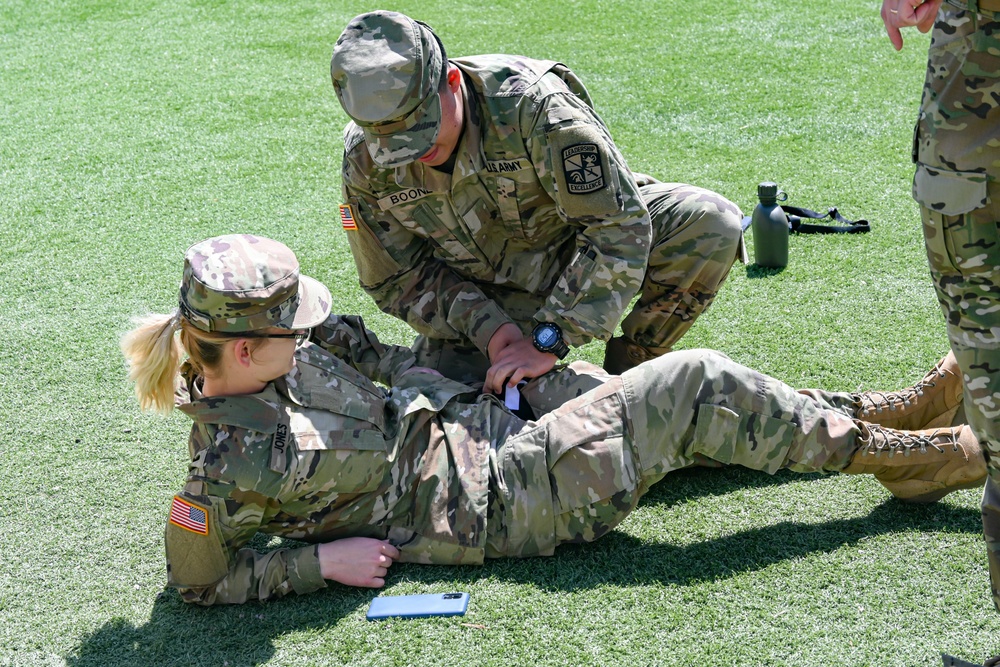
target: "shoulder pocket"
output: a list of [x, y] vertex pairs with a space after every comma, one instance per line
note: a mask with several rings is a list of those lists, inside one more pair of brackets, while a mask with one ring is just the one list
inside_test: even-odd
[[[396, 275], [402, 270], [399, 264], [363, 220], [356, 220], [356, 228], [345, 232], [349, 243], [359, 276], [359, 280], [362, 286], [368, 289], [376, 288], [390, 278]], [[355, 199], [355, 214], [358, 219], [362, 217], [360, 209]]]
[[973, 172], [960, 172], [937, 169], [918, 163], [914, 178], [913, 196], [925, 208], [943, 215], [961, 215], [985, 206], [988, 202], [987, 178], [985, 174]]
[[570, 219], [599, 219], [616, 215], [623, 210], [623, 199], [618, 173], [618, 168], [603, 132], [597, 126], [578, 120], [568, 120], [559, 123], [547, 131], [546, 138], [548, 156], [556, 190], [557, 204], [563, 213]]
[[217, 510], [212, 502], [202, 503], [184, 494], [173, 497], [165, 535], [169, 585], [176, 587], [201, 587], [213, 585], [225, 577], [229, 571], [228, 559], [220, 531]]

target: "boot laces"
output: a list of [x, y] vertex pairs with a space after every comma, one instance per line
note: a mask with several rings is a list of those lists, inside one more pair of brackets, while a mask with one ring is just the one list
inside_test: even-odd
[[870, 391], [860, 395], [861, 407], [861, 412], [869, 414], [873, 413], [880, 414], [886, 410], [893, 411], [905, 407], [911, 406], [914, 400], [924, 395], [924, 389], [935, 387], [938, 379], [947, 376], [941, 368], [942, 364], [940, 361], [926, 376], [915, 384], [902, 390], [893, 392]]
[[951, 429], [940, 429], [919, 432], [890, 429], [878, 425], [864, 423], [864, 429], [867, 433], [863, 433], [861, 445], [865, 453], [875, 455], [886, 453], [890, 456], [900, 452], [903, 456], [909, 456], [913, 451], [925, 452], [929, 446], [939, 452], [944, 452], [944, 446], [951, 445], [954, 452], [959, 449], [959, 443]]

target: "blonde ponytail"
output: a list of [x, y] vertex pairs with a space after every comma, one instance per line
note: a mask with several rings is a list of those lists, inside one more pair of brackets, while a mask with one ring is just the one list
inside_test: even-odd
[[171, 315], [153, 314], [135, 320], [137, 327], [125, 335], [121, 341], [121, 348], [129, 367], [129, 379], [135, 383], [135, 390], [142, 409], [168, 414], [174, 406], [174, 391], [184, 350], [176, 335], [182, 319], [178, 310]]

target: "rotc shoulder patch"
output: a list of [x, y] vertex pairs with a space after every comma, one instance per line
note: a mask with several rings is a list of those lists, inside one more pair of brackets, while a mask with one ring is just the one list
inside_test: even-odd
[[207, 509], [202, 508], [187, 501], [178, 496], [174, 496], [169, 516], [169, 523], [189, 531], [202, 535], [208, 535], [208, 520]]
[[601, 161], [601, 153], [596, 144], [588, 143], [579, 143], [562, 149], [562, 163], [568, 192], [572, 194], [586, 194], [603, 188], [606, 184], [605, 177]]
[[339, 206], [340, 217], [343, 229], [347, 231], [357, 231], [357, 226], [355, 216], [352, 205], [348, 204], [343, 204]]
[[580, 122], [567, 123], [561, 122], [546, 132], [546, 162], [552, 175], [554, 188], [553, 197], [561, 213], [569, 220], [592, 220], [616, 216], [624, 210], [624, 200], [619, 173], [624, 170], [623, 165], [618, 164], [615, 150], [600, 127], [595, 124]]

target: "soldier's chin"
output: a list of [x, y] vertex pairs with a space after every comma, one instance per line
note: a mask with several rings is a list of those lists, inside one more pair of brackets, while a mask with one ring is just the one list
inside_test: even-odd
[[429, 166], [435, 166], [441, 163], [437, 161], [441, 153], [440, 147], [435, 145], [429, 151], [417, 158], [418, 161]]

